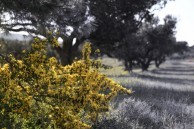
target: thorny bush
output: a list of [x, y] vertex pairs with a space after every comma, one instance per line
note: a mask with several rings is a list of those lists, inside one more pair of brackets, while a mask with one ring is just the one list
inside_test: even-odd
[[12, 55], [0, 57], [6, 63], [0, 67], [0, 128], [13, 128], [17, 127], [24, 128], [62, 128], [71, 129], [90, 128], [98, 118], [101, 113], [109, 110], [109, 103], [114, 96], [119, 92], [130, 94], [132, 90], [127, 90], [104, 75], [99, 73], [98, 68], [101, 63], [90, 60], [91, 47], [89, 43], [86, 44], [82, 52], [82, 59], [79, 60], [70, 65], [64, 66], [60, 65], [54, 57], [48, 58], [46, 52], [46, 47], [49, 42], [57, 48], [57, 39], [49, 40], [45, 40], [35, 39], [35, 40], [30, 51], [23, 51], [23, 56], [21, 60], [17, 60]]

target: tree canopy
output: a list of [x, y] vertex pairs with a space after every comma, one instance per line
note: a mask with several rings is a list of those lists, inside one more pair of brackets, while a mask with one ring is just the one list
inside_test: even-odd
[[[141, 25], [144, 19], [151, 19], [152, 15], [153, 15], [150, 10], [153, 6], [158, 5], [164, 6], [168, 0], [141, 0], [137, 1], [131, 0], [105, 0], [101, 1], [91, 0], [68, 0], [64, 1], [60, 0], [14, 0], [1, 0], [0, 7], [0, 12], [2, 15], [9, 14], [10, 19], [6, 21], [5, 18], [1, 17], [0, 27], [5, 30], [10, 31], [25, 31], [39, 35], [48, 36], [47, 31], [58, 32], [60, 33], [55, 33], [63, 39], [63, 47], [55, 49], [59, 55], [62, 64], [67, 64], [71, 62], [76, 55], [78, 50], [78, 46], [86, 39], [90, 39], [92, 43], [101, 48], [103, 52], [111, 53], [113, 49], [122, 43], [122, 41], [129, 33], [136, 32]], [[77, 38], [76, 44], [72, 45], [73, 38]], [[67, 36], [68, 27], [71, 27], [71, 30]]]
[[[106, 50], [106, 48], [112, 49], [110, 48], [118, 47], [118, 45], [122, 44], [122, 40], [128, 36], [128, 34], [137, 32], [137, 31], [141, 26], [143, 22], [145, 19], [150, 20], [153, 16], [153, 12], [152, 14], [151, 9], [154, 5], [158, 5], [161, 7], [165, 5], [167, 1], [165, 0], [141, 0], [137, 1], [131, 0], [101, 0], [103, 1], [90, 0], [90, 3], [91, 15], [95, 17], [98, 26], [94, 32], [92, 33], [90, 38], [95, 42], [97, 46], [102, 46], [101, 49], [105, 48], [106, 53], [108, 54]], [[110, 53], [112, 52], [111, 50]]]
[[165, 61], [166, 57], [170, 55], [175, 52], [179, 52], [187, 50], [184, 48], [180, 48], [181, 44], [181, 43], [176, 44], [175, 31], [177, 19], [172, 16], [169, 15], [164, 18], [164, 24], [158, 24], [158, 22], [157, 18], [153, 18], [152, 21], [144, 21], [144, 22], [139, 30], [135, 33], [131, 35], [127, 35], [129, 36], [123, 40], [123, 45], [119, 48], [116, 50], [115, 55], [118, 59], [119, 58], [124, 61], [125, 66], [127, 70], [131, 71], [133, 66], [138, 65], [142, 68], [143, 71], [148, 69], [149, 66], [152, 61], [156, 61], [155, 62], [156, 67], [160, 67], [158, 66]]

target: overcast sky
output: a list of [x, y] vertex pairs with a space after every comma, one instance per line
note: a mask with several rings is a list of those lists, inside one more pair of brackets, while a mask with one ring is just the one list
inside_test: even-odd
[[178, 21], [176, 31], [177, 29], [176, 37], [178, 41], [187, 41], [189, 45], [190, 46], [194, 45], [194, 0], [176, 0], [174, 1], [168, 2], [166, 6], [161, 10], [157, 12], [156, 11], [156, 15], [158, 15], [160, 19], [163, 19], [167, 14], [171, 14], [176, 17]]

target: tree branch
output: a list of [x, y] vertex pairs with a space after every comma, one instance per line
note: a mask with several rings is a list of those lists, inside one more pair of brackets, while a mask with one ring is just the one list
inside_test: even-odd
[[17, 26], [33, 26], [33, 24], [31, 23], [14, 23], [12, 24], [0, 24], [3, 26], [8, 26], [12, 27]]
[[[34, 29], [30, 29], [22, 27], [18, 28], [13, 28], [9, 27], [11, 28], [7, 27], [3, 27], [4, 30], [16, 32], [25, 31], [29, 33], [30, 34], [41, 35], [43, 34], [39, 34], [41, 33], [39, 32], [38, 31]], [[43, 35], [43, 36], [44, 36], [45, 35]]]

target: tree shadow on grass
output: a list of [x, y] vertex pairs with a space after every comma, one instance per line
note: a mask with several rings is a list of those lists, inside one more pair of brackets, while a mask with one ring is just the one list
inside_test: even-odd
[[194, 80], [191, 80], [183, 78], [184, 79], [176, 78], [162, 77], [157, 77], [153, 75], [148, 75], [136, 74], [136, 77], [143, 79], [150, 80], [151, 81], [155, 81], [169, 83], [175, 83], [179, 84], [188, 85], [194, 84]]
[[136, 86], [138, 87], [133, 87], [133, 90], [134, 92], [132, 96], [135, 98], [137, 98], [141, 100], [148, 100], [150, 101], [151, 99], [164, 100], [164, 101], [173, 100], [177, 102], [184, 100], [188, 99], [187, 100], [187, 102], [190, 103], [194, 103], [194, 92], [192, 91], [178, 91], [173, 89], [169, 89], [158, 87], [152, 87]]
[[113, 101], [117, 103], [117, 104], [121, 102], [123, 99], [131, 97], [137, 99], [151, 103], [152, 100], [161, 100], [165, 101], [172, 100], [176, 102], [185, 101], [185, 103], [192, 104], [190, 103], [194, 104], [194, 91], [180, 91], [172, 89], [168, 89], [160, 87], [149, 87], [139, 86], [130, 87], [134, 90], [133, 91], [135, 92], [130, 95], [127, 95], [119, 94]]
[[194, 72], [194, 69], [193, 68], [189, 69], [185, 69], [181, 68], [183, 69], [175, 68], [161, 68], [157, 70], [161, 71], [174, 72]]
[[156, 70], [154, 70], [149, 73], [151, 73], [161, 75], [181, 75], [190, 76], [194, 75], [194, 72], [187, 73], [172, 71], [174, 72], [167, 71], [163, 72], [165, 71]]

